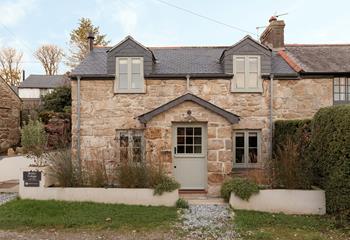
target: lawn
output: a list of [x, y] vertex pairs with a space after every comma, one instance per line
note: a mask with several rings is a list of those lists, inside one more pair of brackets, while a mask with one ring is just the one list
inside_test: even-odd
[[244, 240], [268, 240], [272, 239], [287, 240], [301, 240], [299, 239], [308, 240], [324, 240], [328, 239], [339, 240], [350, 240], [350, 234], [349, 229], [336, 229], [334, 225], [334, 221], [327, 217], [323, 216], [308, 216], [277, 214], [273, 214], [251, 211], [235, 210], [235, 226]]
[[15, 229], [38, 228], [61, 228], [118, 229], [122, 228], [129, 229], [138, 229], [142, 230], [153, 229], [161, 227], [162, 229], [170, 227], [173, 222], [177, 220], [177, 212], [175, 207], [157, 207], [135, 206], [115, 204], [107, 204], [89, 203], [54, 201], [22, 200], [15, 200], [0, 206], [0, 229]]

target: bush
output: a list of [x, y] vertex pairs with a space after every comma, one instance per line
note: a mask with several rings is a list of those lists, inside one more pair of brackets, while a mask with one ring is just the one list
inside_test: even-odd
[[160, 195], [165, 192], [170, 192], [180, 187], [179, 183], [167, 175], [160, 166], [158, 168], [154, 166], [143, 163], [135, 162], [131, 161], [127, 161], [122, 163], [117, 167], [116, 172], [116, 178], [118, 187], [127, 188], [154, 188], [154, 195]]
[[62, 86], [55, 89], [50, 93], [46, 95], [42, 98], [43, 102], [43, 110], [47, 111], [60, 112], [64, 112], [65, 108], [67, 108], [67, 106], [71, 106], [71, 88], [68, 86]]
[[189, 205], [187, 201], [181, 198], [179, 198], [176, 202], [176, 206], [177, 208], [188, 209], [189, 207]]
[[72, 161], [72, 154], [70, 150], [60, 150], [46, 154], [47, 163], [49, 164], [48, 171], [49, 169], [49, 175], [54, 178], [56, 183], [61, 187], [77, 187], [81, 185], [81, 184], [78, 178], [79, 174], [78, 173], [78, 168], [75, 161]]
[[312, 129], [312, 134], [308, 157], [314, 164], [314, 182], [319, 184], [326, 192], [327, 211], [330, 213], [335, 214], [339, 220], [350, 219], [350, 105], [340, 105], [321, 109], [315, 114], [315, 115], [311, 125]]
[[259, 188], [257, 184], [247, 179], [243, 178], [232, 178], [234, 179], [227, 180], [224, 182], [221, 188], [221, 196], [228, 202], [232, 191], [236, 196], [237, 196], [242, 199], [248, 201], [250, 197], [254, 194], [256, 194], [259, 192]]
[[42, 159], [44, 152], [45, 154], [45, 148], [47, 140], [47, 137], [45, 131], [44, 126], [40, 121], [36, 120], [35, 121], [29, 120], [28, 124], [24, 126], [21, 130], [21, 143], [24, 149], [24, 151], [28, 153], [30, 157], [34, 158], [34, 162], [39, 166], [41, 166], [45, 164], [43, 157]]
[[108, 180], [108, 176], [106, 168], [105, 162], [101, 161], [86, 161], [84, 166], [83, 173], [83, 181], [85, 186], [92, 187], [106, 187], [110, 185]]

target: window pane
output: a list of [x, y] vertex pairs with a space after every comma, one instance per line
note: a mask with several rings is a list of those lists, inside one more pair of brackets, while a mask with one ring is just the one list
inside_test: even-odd
[[182, 144], [181, 146], [177, 146], [177, 153], [184, 153], [184, 147]]
[[197, 144], [201, 144], [201, 137], [195, 137], [194, 139], [194, 143]]
[[258, 73], [258, 57], [249, 57], [249, 72], [252, 73]]
[[341, 85], [345, 85], [346, 78], [340, 78], [339, 83]]
[[339, 85], [339, 78], [335, 78], [334, 81], [334, 85]]
[[140, 74], [141, 72], [141, 60], [139, 59], [132, 59], [132, 73], [135, 74], [135, 73]]
[[193, 128], [186, 128], [186, 135], [193, 135]]
[[244, 88], [245, 86], [245, 73], [236, 73], [235, 80], [236, 78], [236, 88]]
[[128, 137], [127, 133], [120, 133], [120, 147], [128, 147], [129, 144]]
[[248, 88], [257, 88], [258, 86], [258, 73], [249, 73], [248, 76]]
[[202, 129], [203, 128], [194, 128], [194, 135], [199, 135], [200, 137]]
[[190, 146], [186, 146], [186, 153], [193, 153], [193, 147], [191, 144]]
[[128, 75], [126, 74], [119, 74], [119, 86], [117, 86], [121, 89], [127, 89], [128, 87]]
[[245, 57], [236, 57], [236, 73], [245, 73]]
[[244, 147], [244, 133], [236, 133], [236, 138], [235, 143], [236, 141], [236, 147]]
[[244, 150], [243, 148], [239, 148], [237, 149], [236, 147], [236, 157], [235, 162], [238, 163], [244, 163]]
[[119, 62], [119, 73], [122, 73], [127, 74], [128, 72], [128, 60], [126, 59], [120, 59]]
[[177, 144], [184, 144], [184, 137], [177, 137]]
[[143, 87], [143, 82], [141, 78], [141, 75], [139, 74], [132, 74], [131, 83], [131, 88], [138, 89], [144, 88]]
[[200, 146], [194, 146], [194, 153], [201, 153], [202, 151], [202, 147]]
[[186, 144], [193, 144], [193, 138], [191, 135], [190, 137], [186, 136]]
[[253, 147], [257, 148], [257, 141], [258, 143], [257, 138], [257, 133], [254, 133], [250, 132], [249, 135], [249, 146], [250, 148]]
[[339, 101], [340, 99], [339, 93], [334, 93], [334, 99], [335, 101]]
[[257, 163], [258, 158], [257, 154], [258, 156], [257, 152], [258, 154], [257, 148], [249, 148], [249, 162], [252, 163]]
[[177, 135], [185, 135], [185, 129], [183, 128], [177, 128]]

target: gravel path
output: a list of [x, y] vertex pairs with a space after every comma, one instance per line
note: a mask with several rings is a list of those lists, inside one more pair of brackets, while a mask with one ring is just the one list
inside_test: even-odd
[[16, 199], [18, 195], [17, 193], [0, 193], [0, 205], [1, 205], [9, 201]]
[[233, 212], [229, 209], [228, 205], [190, 205], [189, 209], [184, 210], [182, 217], [182, 224], [180, 227], [182, 231], [184, 231], [188, 239], [208, 239], [227, 240], [234, 239], [238, 238], [238, 234], [234, 231], [233, 226]]

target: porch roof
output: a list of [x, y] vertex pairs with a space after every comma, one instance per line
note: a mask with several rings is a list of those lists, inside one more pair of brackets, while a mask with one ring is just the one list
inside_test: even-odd
[[224, 118], [232, 124], [238, 123], [240, 119], [238, 118], [241, 118], [237, 115], [223, 109], [201, 98], [190, 93], [187, 93], [156, 108], [150, 111], [139, 116], [138, 117], [138, 118], [141, 123], [145, 123], [149, 122], [152, 118], [159, 114], [164, 112], [186, 101], [190, 101], [194, 102], [203, 107], [223, 117]]

